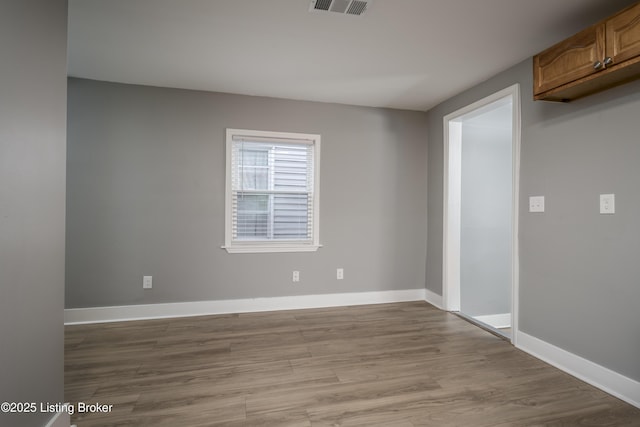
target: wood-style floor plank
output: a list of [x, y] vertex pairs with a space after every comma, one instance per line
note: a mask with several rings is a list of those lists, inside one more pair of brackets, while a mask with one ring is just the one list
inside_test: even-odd
[[72, 326], [65, 327], [65, 399], [70, 402], [114, 404], [112, 413], [74, 414], [71, 420], [80, 427], [127, 426], [287, 426], [382, 426], [405, 427], [428, 426], [640, 426], [640, 410], [568, 375], [520, 351], [499, 338], [454, 316], [420, 302], [351, 307], [212, 316]]

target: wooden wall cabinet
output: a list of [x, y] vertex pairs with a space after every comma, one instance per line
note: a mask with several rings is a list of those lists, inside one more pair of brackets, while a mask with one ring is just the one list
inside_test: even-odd
[[566, 102], [640, 78], [640, 1], [613, 16], [588, 28], [533, 57], [534, 89], [534, 99]]

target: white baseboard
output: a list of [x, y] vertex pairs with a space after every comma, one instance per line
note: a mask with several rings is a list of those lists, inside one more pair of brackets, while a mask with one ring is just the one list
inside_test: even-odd
[[64, 409], [53, 416], [45, 426], [46, 427], [70, 427], [70, 415], [68, 410], [65, 410], [70, 403], [64, 403]]
[[443, 305], [443, 297], [433, 292], [428, 289], [425, 289], [425, 301], [438, 308], [442, 310], [444, 310]]
[[493, 327], [497, 329], [503, 328], [507, 328], [511, 327], [511, 313], [502, 313], [504, 314], [499, 314], [476, 316], [471, 316], [477, 320]]
[[517, 347], [526, 352], [608, 393], [640, 409], [640, 382], [636, 381], [595, 363], [555, 346], [518, 330]]
[[64, 321], [65, 325], [165, 318], [237, 313], [272, 311], [374, 304], [425, 300], [425, 289], [411, 289], [407, 290], [311, 295], [266, 298], [206, 301], [119, 306], [64, 309]]

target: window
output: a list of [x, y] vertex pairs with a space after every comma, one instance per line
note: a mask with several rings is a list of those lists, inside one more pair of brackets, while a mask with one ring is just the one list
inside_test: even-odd
[[226, 220], [225, 249], [229, 252], [291, 252], [314, 251], [319, 248], [318, 230], [319, 196], [318, 187], [319, 179], [320, 135], [227, 129], [226, 140], [227, 169], [226, 174]]

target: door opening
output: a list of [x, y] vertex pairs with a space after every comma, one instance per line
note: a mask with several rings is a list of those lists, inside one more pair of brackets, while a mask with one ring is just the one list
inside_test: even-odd
[[515, 85], [446, 116], [444, 120], [445, 147], [444, 170], [443, 298], [446, 309], [493, 330], [515, 342], [517, 330], [518, 272], [517, 234], [518, 226], [518, 191], [520, 128], [520, 109], [519, 86]]

